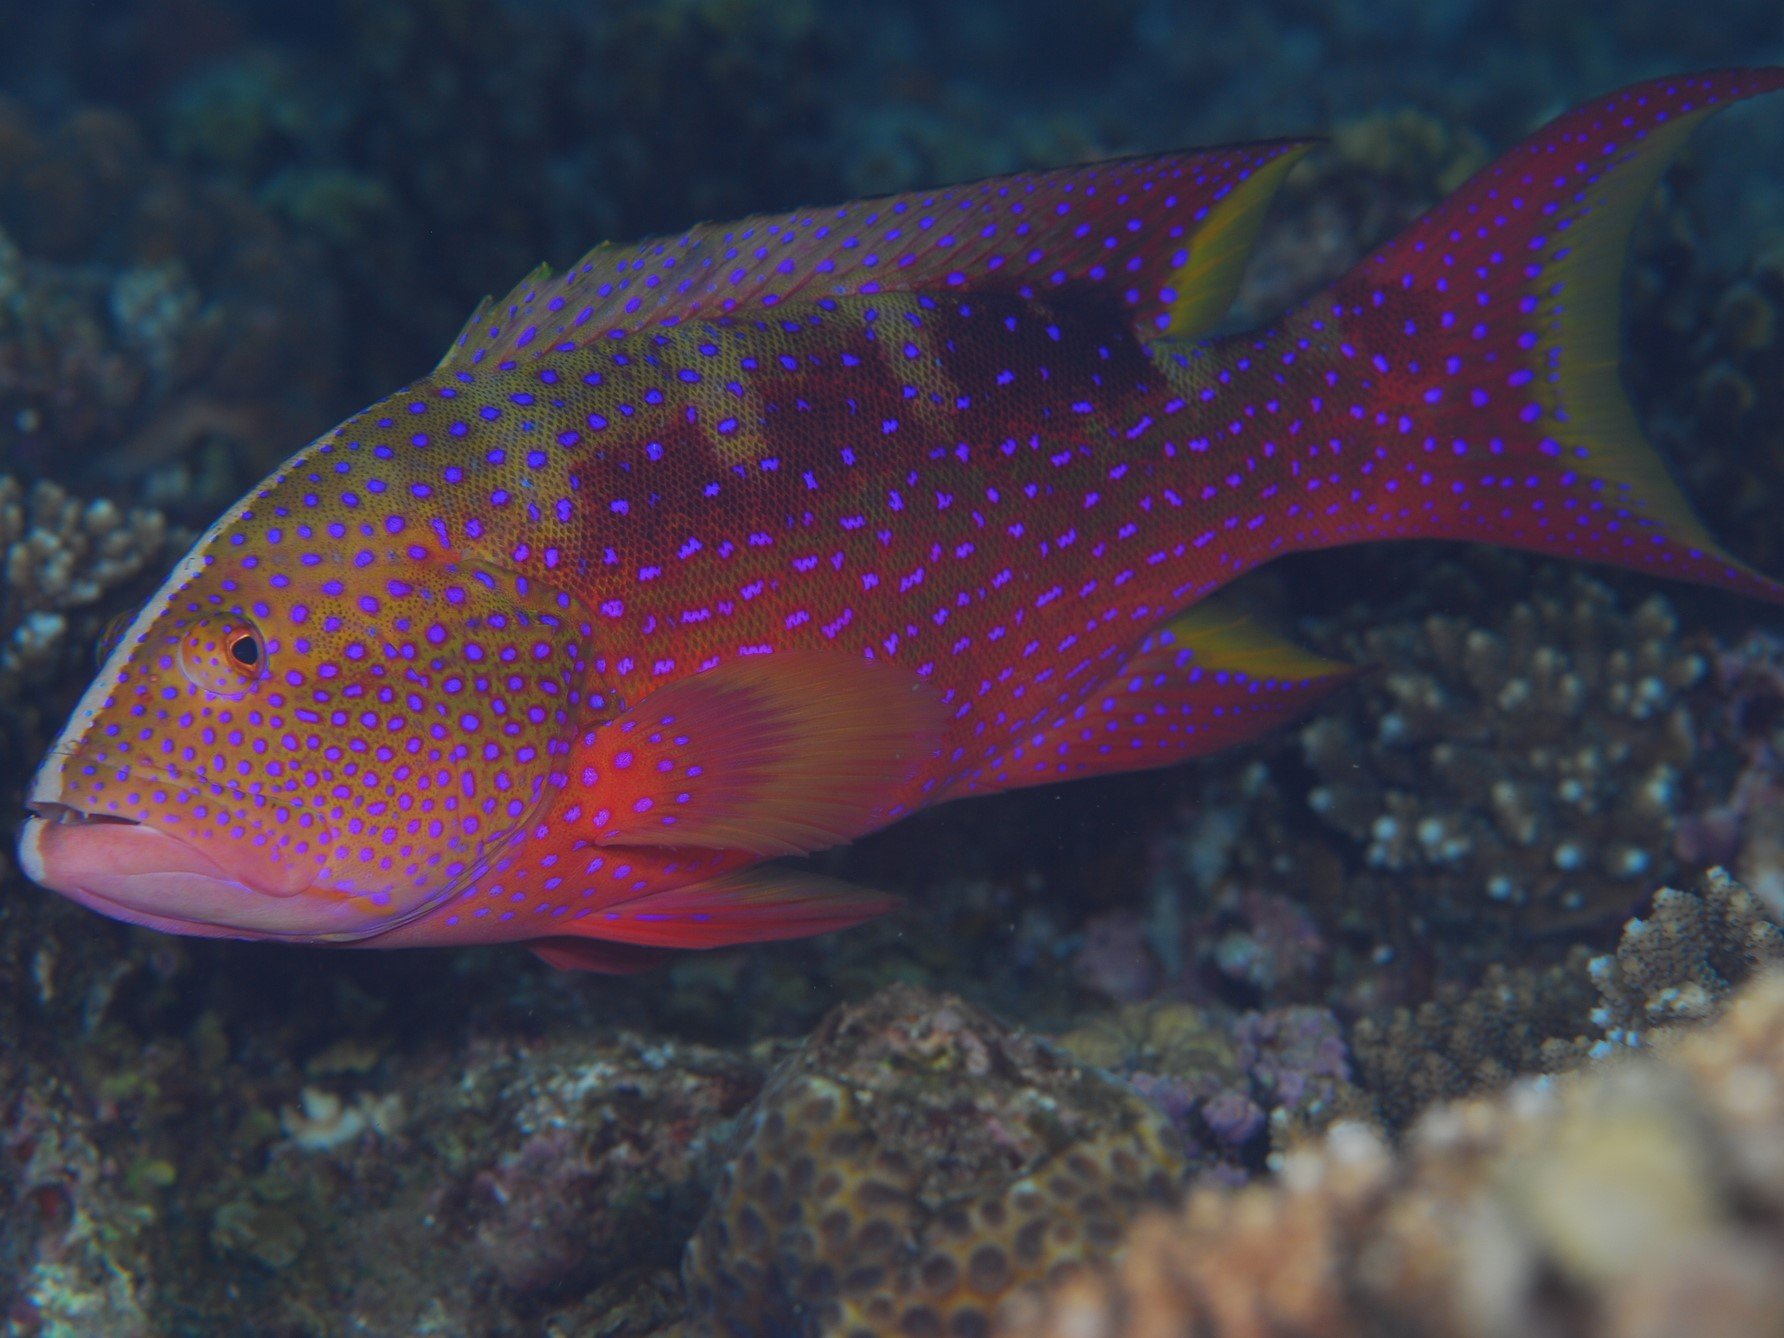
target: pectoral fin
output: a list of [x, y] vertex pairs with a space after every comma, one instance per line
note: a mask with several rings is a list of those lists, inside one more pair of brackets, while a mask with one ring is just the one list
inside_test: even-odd
[[761, 856], [801, 854], [842, 843], [902, 816], [913, 795], [918, 768], [937, 748], [943, 714], [933, 695], [916, 677], [896, 666], [826, 652], [785, 652], [737, 660], [713, 670], [675, 681], [583, 736], [570, 772], [573, 799], [593, 840], [602, 845], [687, 846], [742, 851]]

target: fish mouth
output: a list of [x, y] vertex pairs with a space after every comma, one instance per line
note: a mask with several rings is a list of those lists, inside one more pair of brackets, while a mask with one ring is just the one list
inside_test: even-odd
[[64, 787], [64, 771], [76, 753], [57, 749], [40, 768], [25, 799], [28, 815], [18, 838], [19, 865], [29, 880], [110, 918], [178, 935], [340, 945], [373, 939], [429, 912], [474, 880], [523, 825], [480, 844], [473, 862], [451, 885], [423, 896], [394, 901], [388, 892], [333, 886], [320, 866], [274, 858], [261, 845], [235, 840], [209, 841], [159, 827], [151, 814], [142, 819], [84, 809]]
[[345, 927], [317, 923], [328, 914], [311, 898], [298, 895], [305, 888], [262, 886], [233, 873], [201, 849], [146, 823], [112, 815], [90, 813], [61, 801], [33, 800], [18, 846], [22, 871], [33, 881], [109, 917], [161, 931], [191, 936], [253, 938], [313, 938]]
[[90, 813], [64, 803], [52, 801], [31, 801], [25, 805], [33, 816], [56, 825], [116, 824], [127, 825], [141, 825], [137, 820], [117, 815]]

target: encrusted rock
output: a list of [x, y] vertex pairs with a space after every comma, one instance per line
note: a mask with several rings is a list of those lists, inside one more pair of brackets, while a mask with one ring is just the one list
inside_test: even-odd
[[1127, 1087], [1038, 1038], [1016, 1031], [958, 999], [900, 986], [831, 1014], [804, 1047], [780, 1066], [741, 1123], [737, 1146], [683, 1263], [693, 1317], [723, 1333], [971, 1335], [988, 1333], [997, 1308], [1013, 1295], [1063, 1275], [1111, 1249], [1140, 1207], [1172, 1200], [1185, 1167], [1175, 1132], [1162, 1115]]
[[1060, 1037], [1060, 1043], [1078, 1058], [1116, 1074], [1167, 1115], [1183, 1136], [1191, 1168], [1198, 1174], [1238, 1183], [1265, 1165], [1271, 1151], [1343, 1117], [1372, 1112], [1365, 1097], [1351, 1084], [1349, 1055], [1337, 1019], [1327, 1010], [1301, 1006], [1233, 1014], [1166, 1001], [1128, 1007], [1087, 1019]]

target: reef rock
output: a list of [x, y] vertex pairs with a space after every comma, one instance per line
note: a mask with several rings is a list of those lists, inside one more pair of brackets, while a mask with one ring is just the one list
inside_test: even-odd
[[1123, 1083], [953, 997], [900, 985], [830, 1014], [804, 1046], [780, 1065], [740, 1122], [737, 1145], [683, 1263], [694, 1333], [974, 1336], [989, 1333], [996, 1309], [1013, 1295], [1058, 1279], [1110, 1250], [1141, 1208], [1174, 1200], [1185, 1168], [1176, 1133], [1164, 1116]]

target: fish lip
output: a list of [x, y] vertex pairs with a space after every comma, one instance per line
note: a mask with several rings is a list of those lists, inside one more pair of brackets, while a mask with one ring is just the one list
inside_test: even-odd
[[[206, 862], [228, 881], [254, 895], [285, 900], [307, 891], [313, 882], [290, 888], [270, 887], [232, 875], [212, 857], [177, 834], [155, 825], [119, 815], [92, 812], [63, 801], [32, 798], [24, 803], [31, 816], [27, 818], [26, 833], [34, 826], [76, 828], [111, 826], [143, 829]], [[34, 876], [32, 881], [43, 882]]]
[[[41, 843], [53, 828], [139, 828], [193, 852], [216, 866], [204, 852], [157, 826], [119, 815], [91, 812], [66, 801], [62, 781], [63, 769], [80, 755], [79, 749], [58, 746], [49, 752], [33, 777], [24, 806], [29, 812], [17, 841], [21, 869], [29, 880], [111, 918], [163, 932], [189, 936], [267, 941], [296, 945], [352, 946], [370, 943], [434, 911], [482, 878], [508, 847], [522, 839], [551, 799], [551, 787], [543, 786], [525, 817], [503, 832], [482, 840], [473, 859], [455, 880], [405, 910], [386, 914], [372, 923], [298, 929], [188, 919], [144, 909], [90, 887], [54, 883], [48, 880]], [[303, 887], [286, 891], [261, 889], [229, 875], [218, 865], [216, 871], [248, 897], [290, 903], [319, 893], [330, 899], [348, 900], [352, 895], [332, 889], [315, 877]], [[228, 783], [185, 777], [137, 762], [129, 773], [178, 786], [216, 786], [242, 802], [265, 806], [266, 796], [242, 792]], [[97, 763], [116, 774], [124, 770], [114, 763]]]
[[[18, 841], [19, 867], [29, 880], [110, 918], [163, 932], [187, 936], [275, 941], [293, 944], [346, 943], [374, 935], [386, 927], [318, 923], [313, 917], [315, 902], [306, 896], [270, 894], [236, 878], [202, 851], [146, 822], [58, 822], [35, 813], [26, 820]], [[204, 913], [194, 916], [172, 913], [158, 904], [168, 888], [155, 886], [162, 877], [204, 907]], [[82, 831], [93, 831], [100, 848], [55, 849], [55, 842], [84, 841]], [[136, 895], [121, 895], [106, 883], [109, 879]], [[150, 858], [136, 868], [138, 850], [147, 848]], [[157, 866], [170, 853], [175, 863], [165, 871]]]
[[[64, 776], [69, 766], [83, 760], [81, 749], [56, 747], [48, 753], [34, 775], [23, 804], [36, 822], [49, 826], [96, 827], [105, 826], [142, 827], [222, 868], [217, 859], [192, 845], [179, 834], [155, 824], [117, 814], [92, 811], [70, 800], [64, 786]], [[152, 762], [133, 762], [127, 765], [108, 760], [96, 760], [88, 763], [119, 780], [148, 782], [191, 791], [207, 790], [226, 795], [233, 801], [264, 811], [270, 803], [266, 796], [245, 793], [228, 782], [182, 776], [178, 770]], [[307, 877], [294, 869], [289, 879], [271, 882], [263, 877], [224, 875], [252, 895], [286, 900], [311, 890], [316, 880], [313, 873]]]
[[83, 886], [52, 886], [46, 875], [42, 838], [50, 828], [59, 824], [35, 814], [27, 821], [17, 843], [21, 870], [29, 881], [44, 887], [50, 887], [60, 895], [108, 918], [158, 931], [185, 936], [208, 937], [246, 937], [222, 926], [152, 913]]
[[[234, 878], [201, 851], [146, 823], [58, 822], [34, 813], [25, 823], [18, 840], [19, 867], [28, 880], [109, 918], [161, 932], [185, 936], [263, 941], [295, 945], [351, 945], [378, 937], [401, 922], [379, 920], [372, 924], [324, 923], [314, 918], [316, 903], [312, 897], [270, 895]], [[109, 828], [140, 829], [142, 837], [125, 837], [125, 841], [168, 842], [179, 847], [189, 866], [169, 874], [201, 885], [199, 896], [224, 897], [210, 908], [221, 912], [217, 919], [174, 915], [153, 906], [154, 893], [139, 900], [117, 896], [94, 885], [108, 876], [129, 875], [128, 850], [123, 858], [100, 864], [98, 876], [56, 877], [50, 873], [48, 844], [59, 831]]]

